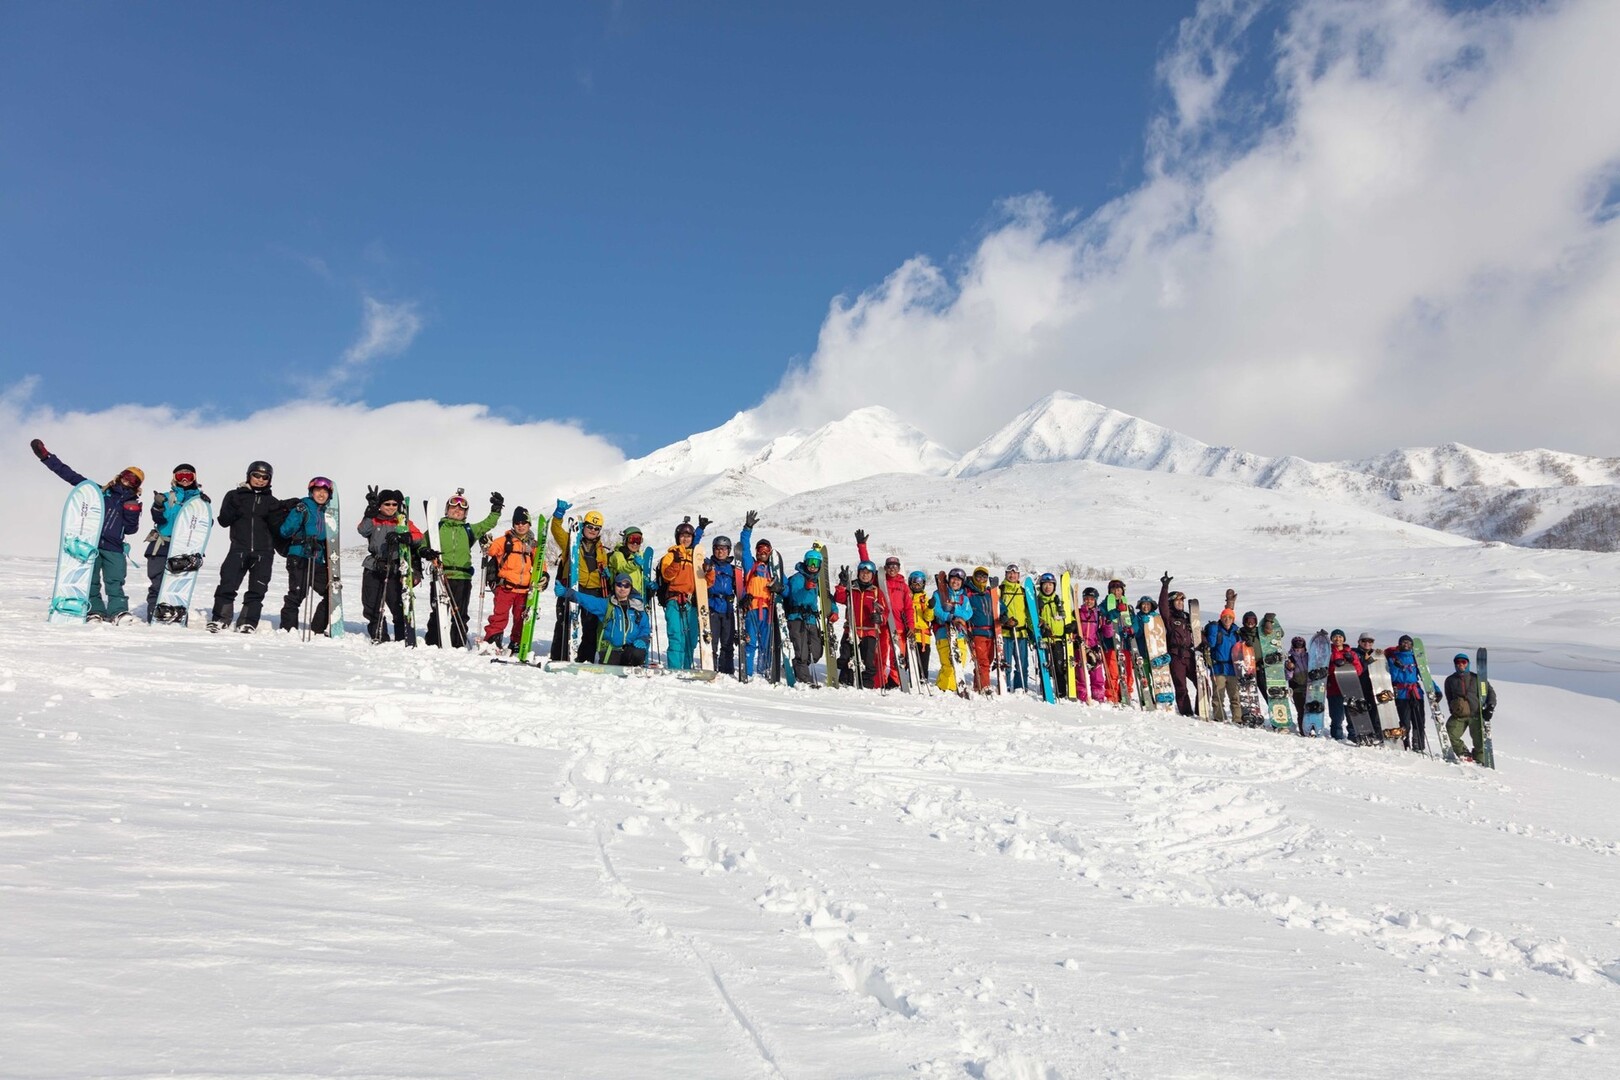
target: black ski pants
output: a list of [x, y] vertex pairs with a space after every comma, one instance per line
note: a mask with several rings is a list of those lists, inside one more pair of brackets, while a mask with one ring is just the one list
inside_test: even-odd
[[329, 590], [328, 571], [324, 560], [290, 555], [285, 560], [288, 573], [288, 590], [284, 598], [280, 616], [280, 628], [289, 631], [298, 629], [300, 610], [306, 598], [312, 590], [320, 599], [312, 615], [309, 627], [310, 633], [317, 635], [325, 634], [328, 628], [329, 614]]
[[1183, 716], [1191, 717], [1196, 715], [1188, 688], [1189, 680], [1196, 678], [1195, 661], [1191, 651], [1170, 651], [1170, 672], [1175, 694], [1177, 712]]
[[414, 627], [407, 622], [404, 611], [402, 578], [398, 572], [390, 573], [367, 569], [362, 579], [362, 607], [370, 638], [374, 644], [390, 641], [384, 624], [383, 613], [384, 604], [392, 620], [395, 640], [403, 641], [412, 648], [416, 645]]
[[647, 655], [646, 649], [630, 645], [626, 645], [615, 648], [610, 648], [604, 661], [606, 665], [635, 667], [645, 666]]
[[1397, 714], [1405, 731], [1403, 743], [1406, 748], [1422, 753], [1426, 751], [1425, 723], [1426, 719], [1425, 701], [1422, 697], [1414, 698], [1401, 697], [1396, 699]]
[[[859, 642], [860, 687], [867, 689], [874, 689], [877, 658], [877, 650], [878, 642], [876, 637], [862, 637]], [[845, 685], [853, 685], [855, 680], [853, 661], [857, 658], [846, 637], [841, 645], [840, 682]]]
[[823, 645], [820, 627], [814, 622], [803, 620], [790, 620], [787, 624], [793, 649], [792, 663], [796, 681], [807, 685], [812, 682], [812, 666], [822, 658]]
[[246, 551], [233, 546], [222, 563], [220, 581], [215, 594], [210, 622], [225, 624], [231, 621], [237, 592], [246, 577], [248, 586], [236, 625], [256, 627], [262, 616], [262, 605], [271, 583], [274, 559], [271, 551]]
[[737, 622], [735, 612], [729, 609], [723, 613], [710, 609], [710, 625], [717, 672], [728, 675], [735, 675], [735, 648], [737, 637]]
[[[457, 649], [465, 648], [467, 639], [466, 629], [470, 618], [468, 607], [471, 597], [472, 579], [443, 577], [440, 583], [451, 603], [448, 619], [450, 647]], [[423, 643], [429, 646], [443, 647], [440, 605], [435, 605], [430, 615]]]

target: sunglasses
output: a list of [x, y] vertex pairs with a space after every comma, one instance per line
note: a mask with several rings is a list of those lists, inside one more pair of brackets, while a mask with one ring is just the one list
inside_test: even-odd
[[615, 588], [628, 590], [632, 588], [633, 584], [634, 583], [626, 581], [627, 582], [621, 582], [615, 583]]
[[256, 471], [249, 474], [250, 479], [259, 479], [268, 480], [270, 477], [268, 473]]
[[602, 530], [602, 526], [586, 523], [582, 525], [582, 530], [588, 530], [599, 533]]
[[389, 501], [385, 501], [379, 504], [379, 507], [399, 507], [399, 502], [390, 499]]

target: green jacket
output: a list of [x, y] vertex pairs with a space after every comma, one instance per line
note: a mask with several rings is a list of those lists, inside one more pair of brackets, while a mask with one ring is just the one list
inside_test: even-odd
[[500, 519], [500, 512], [493, 511], [479, 522], [457, 521], [448, 517], [442, 517], [438, 522], [439, 548], [445, 579], [469, 580], [473, 577], [474, 567], [472, 552], [473, 544], [495, 528]]
[[1007, 579], [1000, 586], [1000, 605], [1002, 616], [1011, 619], [1014, 625], [1012, 629], [1001, 628], [999, 632], [1005, 635], [1028, 639], [1030, 635], [1029, 619], [1025, 599], [1025, 591], [1021, 580]]
[[[610, 552], [607, 561], [607, 577], [610, 581], [622, 572], [631, 578], [633, 595], [647, 601], [651, 595], [649, 591], [649, 574], [651, 555], [644, 547], [640, 559], [631, 554], [627, 546], [621, 543]], [[586, 576], [582, 570], [581, 577]]]

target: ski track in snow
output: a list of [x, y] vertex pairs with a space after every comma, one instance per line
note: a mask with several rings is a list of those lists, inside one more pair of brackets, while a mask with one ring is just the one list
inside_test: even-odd
[[[1352, 1061], [1367, 1076], [1613, 1075], [1612, 1019], [1620, 1005], [1620, 812], [1604, 762], [1516, 756], [1508, 729], [1498, 733], [1502, 772], [1106, 708], [545, 674], [455, 653], [142, 628], [43, 630], [22, 588], [0, 591], [0, 714], [13, 705], [0, 806], [1, 886], [24, 912], [0, 938], [20, 986], [0, 1025], [0, 1074], [25, 1076], [152, 1075], [466, 1075], [1065, 1078], [1322, 1074]], [[130, 1033], [154, 1008], [129, 999], [131, 983], [177, 994], [197, 1028], [175, 1045]], [[1588, 709], [1597, 729], [1615, 731], [1615, 703], [1503, 682], [1503, 699], [1527, 714], [1541, 701]], [[76, 1029], [72, 1009], [101, 1012], [118, 1047], [41, 1043]]]

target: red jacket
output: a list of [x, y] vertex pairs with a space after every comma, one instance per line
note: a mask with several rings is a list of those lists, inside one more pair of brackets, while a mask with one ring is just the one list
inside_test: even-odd
[[[877, 636], [881, 628], [886, 634], [887, 624], [887, 610], [883, 597], [884, 591], [875, 584], [869, 587], [856, 586], [854, 590], [853, 620], [857, 635], [863, 638]], [[842, 606], [850, 600], [850, 590], [843, 585], [837, 585], [833, 592], [834, 602]]]
[[1333, 648], [1329, 661], [1326, 694], [1332, 697], [1342, 697], [1334, 674], [1348, 660], [1358, 675], [1364, 674], [1365, 670], [1361, 660], [1356, 651], [1348, 646], [1342, 646]]

